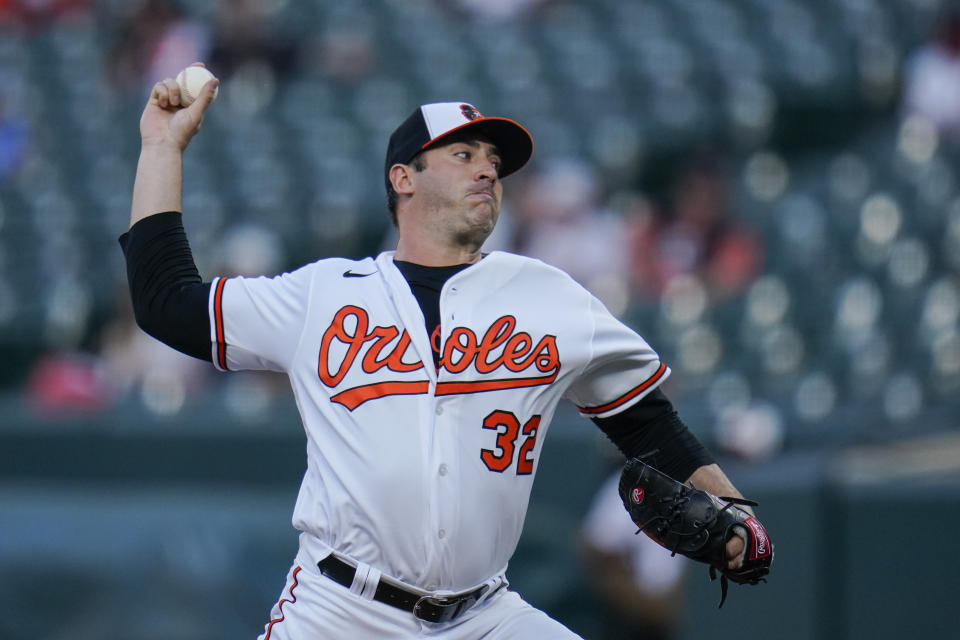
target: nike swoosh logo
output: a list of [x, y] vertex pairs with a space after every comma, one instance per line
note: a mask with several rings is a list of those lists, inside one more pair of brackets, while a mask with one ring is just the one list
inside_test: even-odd
[[348, 270], [343, 273], [343, 278], [353, 278], [366, 277], [374, 274], [376, 272], [366, 273], [356, 273], [351, 270]]

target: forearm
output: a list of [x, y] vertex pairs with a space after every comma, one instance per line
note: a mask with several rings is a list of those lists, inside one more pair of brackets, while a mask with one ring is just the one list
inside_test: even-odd
[[139, 221], [153, 214], [170, 211], [182, 211], [182, 150], [171, 144], [143, 142], [136, 173], [133, 191], [130, 222], [131, 227]]

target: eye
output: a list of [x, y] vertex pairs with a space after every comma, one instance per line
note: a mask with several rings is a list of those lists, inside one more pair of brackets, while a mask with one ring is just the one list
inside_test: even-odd
[[466, 160], [470, 160], [472, 156], [471, 152], [466, 150], [462, 150], [464, 151], [459, 151], [454, 154], [454, 155], [462, 158]]

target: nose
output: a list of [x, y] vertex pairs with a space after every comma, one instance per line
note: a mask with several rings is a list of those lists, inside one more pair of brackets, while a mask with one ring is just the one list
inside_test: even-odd
[[490, 159], [485, 157], [480, 157], [476, 171], [476, 176], [478, 180], [487, 180], [493, 183], [497, 181], [498, 177], [498, 173], [496, 167]]

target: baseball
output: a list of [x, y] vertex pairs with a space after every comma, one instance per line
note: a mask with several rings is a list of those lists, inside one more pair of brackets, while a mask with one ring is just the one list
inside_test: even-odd
[[[181, 105], [185, 107], [190, 105], [200, 93], [203, 87], [207, 82], [215, 77], [209, 70], [201, 66], [190, 66], [183, 69], [176, 77], [176, 81], [181, 91]], [[213, 96], [216, 99], [220, 87], [216, 87]]]

